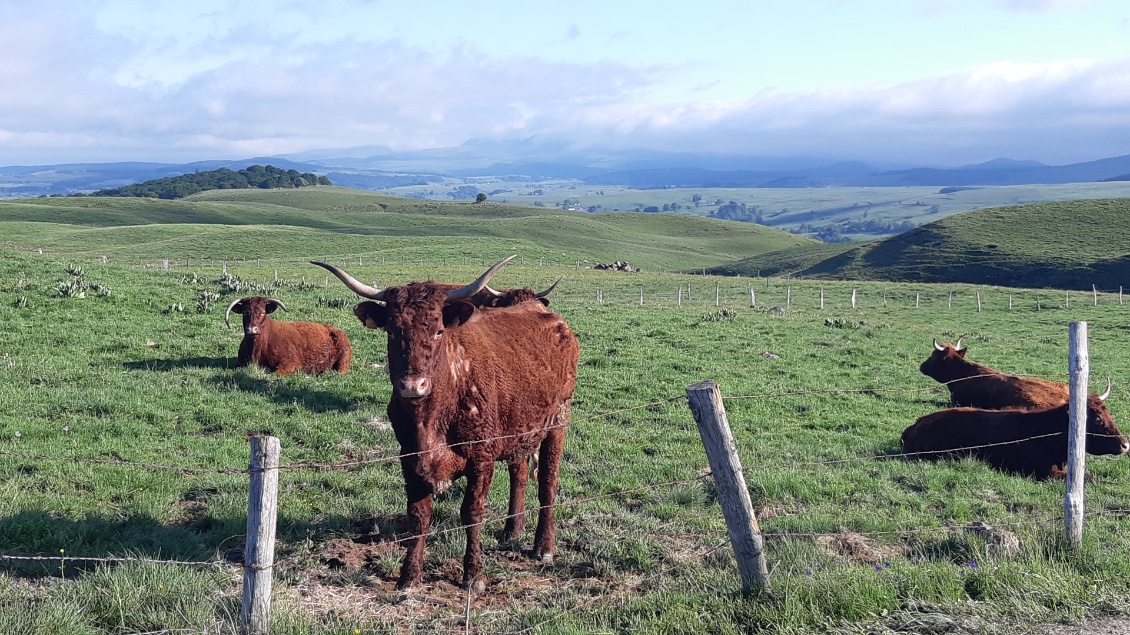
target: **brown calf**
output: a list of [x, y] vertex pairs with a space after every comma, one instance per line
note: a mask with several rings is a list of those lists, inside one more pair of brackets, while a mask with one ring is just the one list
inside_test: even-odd
[[947, 384], [953, 405], [989, 409], [1014, 408], [1041, 409], [1062, 405], [1069, 400], [1069, 387], [1063, 383], [1006, 374], [965, 359], [967, 349], [961, 346], [960, 337], [956, 344], [934, 342], [934, 352], [920, 366], [921, 372], [939, 382]]
[[[901, 441], [903, 452], [934, 460], [945, 457], [973, 456], [987, 462], [998, 470], [1032, 476], [1041, 480], [1065, 475], [1068, 453], [1069, 405], [1065, 403], [1055, 407], [1036, 410], [991, 410], [961, 407], [942, 410], [919, 418], [902, 433]], [[1092, 395], [1088, 398], [1085, 448], [1089, 454], [1125, 454], [1130, 446], [1126, 438], [1114, 424], [1101, 396]]]
[[[410, 587], [421, 580], [425, 539], [430, 526], [432, 495], [447, 488], [452, 480], [466, 475], [467, 484], [460, 515], [467, 534], [463, 583], [480, 591], [486, 585], [479, 579], [483, 566], [480, 538], [485, 504], [497, 460], [511, 465], [511, 511], [515, 505], [515, 468], [537, 449], [540, 455], [538, 472], [540, 509], [532, 554], [544, 561], [552, 561], [555, 550], [555, 532], [552, 511], [558, 485], [558, 472], [574, 388], [579, 351], [578, 342], [566, 322], [539, 302], [525, 302], [506, 308], [481, 308], [470, 301], [509, 258], [496, 264], [472, 284], [455, 290], [436, 282], [414, 283], [381, 290], [362, 284], [335, 266], [314, 262], [332, 272], [357, 294], [385, 304], [363, 303], [355, 310], [367, 325], [387, 332], [389, 367], [393, 390], [387, 413], [402, 449], [410, 539], [397, 586]], [[522, 526], [507, 521], [507, 534]]]
[[267, 316], [278, 308], [289, 311], [278, 299], [257, 296], [237, 299], [230, 304], [225, 315], [225, 322], [230, 329], [230, 313], [235, 312], [243, 315], [244, 337], [240, 344], [236, 367], [244, 367], [253, 363], [280, 375], [289, 375], [300, 369], [308, 373], [319, 373], [333, 370], [343, 374], [349, 371], [352, 354], [349, 338], [341, 329], [325, 324], [301, 321], [279, 322]]

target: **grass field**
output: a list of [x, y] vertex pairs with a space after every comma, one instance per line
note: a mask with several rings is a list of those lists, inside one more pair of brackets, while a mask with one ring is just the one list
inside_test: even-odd
[[[485, 192], [508, 190], [491, 196], [492, 201], [526, 204], [540, 203], [551, 208], [567, 199], [584, 207], [599, 206], [608, 210], [633, 210], [679, 203], [679, 213], [707, 215], [718, 209], [715, 201], [744, 203], [761, 209], [767, 226], [796, 232], [804, 224], [816, 228], [869, 220], [896, 223], [924, 224], [955, 214], [984, 208], [1045, 202], [1124, 197], [1130, 196], [1130, 184], [1124, 182], [978, 187], [949, 191], [935, 187], [744, 188], [692, 188], [636, 189], [618, 186], [596, 186], [568, 180], [521, 183], [474, 179], [474, 186]], [[449, 201], [448, 192], [465, 184], [462, 180], [451, 184], [392, 188], [390, 194], [419, 195], [421, 191], [434, 193], [431, 198]], [[891, 233], [855, 234], [846, 231], [844, 235], [859, 240], [885, 236]], [[701, 196], [701, 204], [696, 206], [693, 197]]]
[[[484, 534], [489, 588], [469, 605], [476, 633], [1021, 632], [1035, 624], [1123, 613], [1130, 599], [1130, 460], [1089, 456], [1085, 545], [1078, 552], [1062, 541], [1063, 486], [996, 473], [973, 460], [934, 464], [894, 458], [901, 430], [946, 400], [916, 368], [931, 350], [931, 339], [965, 337], [971, 359], [997, 368], [1062, 379], [1069, 321], [1086, 320], [1090, 327], [1093, 382], [1113, 376], [1116, 387], [1108, 403], [1117, 422], [1130, 414], [1130, 307], [1102, 294], [1073, 296], [1070, 309], [1049, 292], [966, 285], [786, 282], [648, 272], [632, 274], [544, 266], [533, 258], [509, 265], [495, 278], [500, 286], [543, 286], [566, 274], [551, 307], [565, 316], [581, 339], [580, 376], [561, 476], [558, 555], [553, 566], [537, 565]], [[382, 335], [364, 330], [348, 310], [354, 299], [341, 285], [323, 287], [322, 272], [298, 257], [322, 257], [321, 229], [292, 228], [295, 251], [274, 267], [233, 260], [262, 246], [262, 235], [231, 232], [229, 272], [284, 301], [291, 311], [281, 318], [325, 321], [344, 328], [355, 345], [350, 374], [278, 378], [256, 369], [232, 369], [241, 334], [223, 327], [223, 307], [236, 296], [224, 293], [220, 265], [137, 266], [125, 255], [134, 245], [102, 243], [109, 265], [93, 260], [100, 250], [40, 227], [40, 221], [0, 222], [8, 247], [0, 251], [0, 555], [65, 557], [141, 556], [160, 560], [241, 561], [246, 518], [246, 475], [219, 472], [247, 466], [247, 432], [269, 433], [282, 439], [284, 465], [370, 462], [350, 467], [283, 469], [273, 633], [463, 632], [466, 597], [458, 587], [464, 535], [458, 530], [461, 482], [437, 500], [423, 586], [406, 597], [392, 590], [402, 553], [403, 479], [393, 458], [399, 450], [383, 414], [390, 393]], [[10, 562], [0, 578], [0, 633], [212, 632], [238, 624], [239, 566], [203, 569], [142, 563]], [[714, 378], [727, 396], [726, 406], [764, 533], [771, 576], [772, 597], [743, 597], [685, 387]], [[451, 258], [350, 262], [359, 252], [344, 242], [332, 253], [360, 278], [385, 285], [432, 277], [469, 281], [483, 270], [453, 254], [481, 248], [475, 256], [493, 260], [511, 252], [476, 238], [424, 238], [407, 233], [384, 244], [395, 253]], [[1018, 552], [960, 529], [975, 520], [989, 523], [1018, 537]], [[57, 241], [44, 256], [7, 231], [31, 222], [40, 239]], [[506, 471], [496, 474], [489, 507], [499, 521], [505, 512]], [[72, 457], [196, 468], [205, 472], [56, 459]], [[60, 297], [60, 284], [82, 279], [86, 297]]]

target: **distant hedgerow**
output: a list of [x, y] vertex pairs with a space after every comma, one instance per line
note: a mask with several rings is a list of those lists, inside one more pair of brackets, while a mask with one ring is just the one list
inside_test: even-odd
[[295, 188], [316, 185], [333, 185], [328, 178], [311, 173], [300, 173], [295, 169], [285, 170], [272, 166], [253, 165], [237, 171], [226, 168], [152, 180], [137, 184], [95, 191], [89, 196], [114, 197], [142, 197], [168, 199], [177, 199], [204, 191], [216, 189], [281, 188]]

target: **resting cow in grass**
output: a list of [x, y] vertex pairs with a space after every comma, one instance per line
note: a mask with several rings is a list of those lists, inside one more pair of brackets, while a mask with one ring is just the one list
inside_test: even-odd
[[[524, 465], [525, 459], [538, 449], [539, 514], [532, 555], [548, 563], [555, 552], [555, 530], [552, 512], [558, 486], [558, 472], [575, 384], [579, 349], [577, 339], [563, 318], [547, 310], [542, 302], [528, 301], [504, 308], [483, 308], [471, 301], [509, 258], [494, 265], [475, 282], [457, 289], [432, 281], [379, 289], [365, 285], [332, 265], [314, 262], [332, 272], [357, 294], [375, 301], [362, 303], [354, 310], [367, 326], [386, 331], [392, 394], [387, 413], [401, 447], [410, 536], [397, 587], [402, 589], [419, 583], [422, 574], [425, 539], [430, 527], [432, 496], [446, 489], [455, 478], [468, 478], [460, 514], [467, 536], [462, 584], [481, 591], [483, 562], [480, 539], [485, 505], [497, 460], [507, 462], [514, 477], [514, 465]], [[505, 532], [515, 539], [522, 527], [509, 521]], [[511, 510], [515, 506], [513, 480]]]
[[273, 298], [257, 296], [238, 299], [230, 304], [225, 315], [225, 322], [230, 329], [230, 316], [232, 312], [242, 314], [244, 337], [240, 345], [236, 367], [244, 367], [253, 363], [280, 375], [289, 375], [299, 370], [309, 373], [320, 373], [332, 370], [342, 374], [348, 372], [352, 355], [349, 339], [341, 329], [330, 325], [305, 321], [281, 322], [268, 317], [277, 309], [288, 310], [282, 302]]
[[[901, 441], [903, 452], [931, 460], [970, 456], [983, 460], [999, 470], [1042, 479], [1065, 476], [1068, 453], [1069, 403], [1053, 407], [1035, 410], [991, 410], [962, 407], [946, 409], [922, 417], [903, 431]], [[1110, 385], [1103, 395], [1090, 395], [1088, 399], [1085, 448], [1087, 453], [1119, 455], [1126, 453], [1130, 444], [1114, 423], [1103, 401], [1110, 393]]]
[[965, 359], [967, 349], [962, 347], [960, 337], [955, 344], [934, 342], [934, 352], [920, 366], [920, 372], [946, 385], [950, 392], [952, 405], [990, 409], [1013, 408], [1040, 409], [1066, 404], [1069, 399], [1069, 387], [1063, 383], [1006, 374]]

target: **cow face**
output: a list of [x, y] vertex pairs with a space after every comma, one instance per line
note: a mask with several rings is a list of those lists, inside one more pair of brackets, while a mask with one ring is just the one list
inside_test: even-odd
[[1130, 446], [1126, 436], [1122, 434], [1113, 421], [1101, 397], [1097, 395], [1088, 396], [1085, 449], [1088, 454], [1109, 454], [1118, 455], [1127, 453]]
[[368, 328], [381, 328], [387, 333], [389, 370], [394, 390], [402, 399], [418, 399], [431, 395], [437, 370], [445, 367], [446, 351], [448, 331], [466, 323], [474, 318], [476, 309], [472, 303], [465, 301], [448, 301], [446, 287], [432, 283], [419, 283], [401, 287], [393, 287], [386, 290], [384, 307], [369, 301], [355, 306], [354, 312]]
[[934, 343], [934, 351], [920, 366], [920, 372], [936, 381], [944, 383], [955, 379], [954, 368], [964, 362], [966, 350], [961, 344], [961, 337], [956, 344], [945, 343], [939, 344], [935, 338]]
[[229, 314], [233, 312], [243, 315], [243, 328], [245, 336], [253, 336], [261, 333], [268, 319], [267, 316], [280, 308], [287, 312], [288, 310], [280, 300], [258, 296], [239, 299], [230, 305], [225, 316], [225, 321], [230, 328]]

